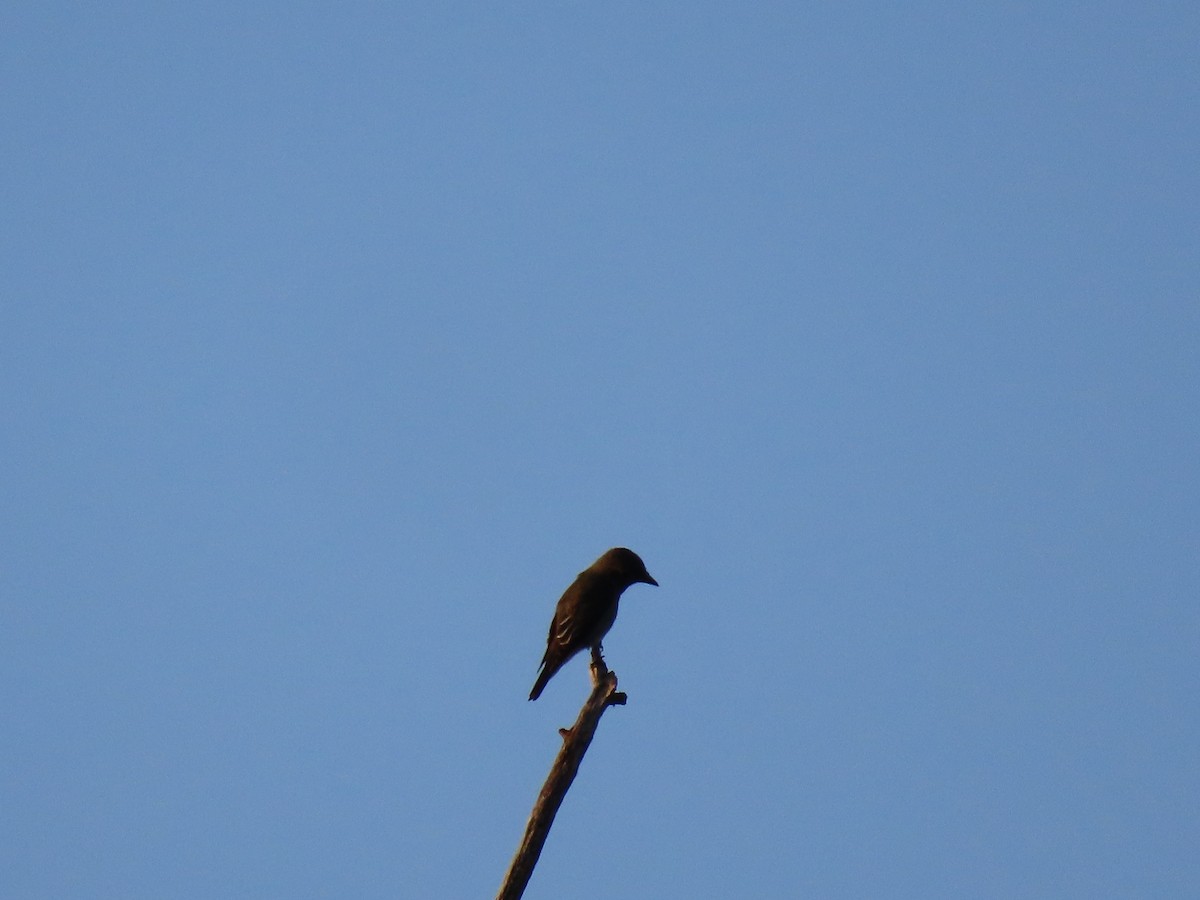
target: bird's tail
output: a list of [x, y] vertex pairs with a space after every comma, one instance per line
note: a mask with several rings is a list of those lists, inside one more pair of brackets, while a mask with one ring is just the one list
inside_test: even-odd
[[538, 699], [551, 677], [555, 674], [557, 668], [552, 668], [543, 661], [540, 672], [529, 696], [529, 701], [534, 701]]

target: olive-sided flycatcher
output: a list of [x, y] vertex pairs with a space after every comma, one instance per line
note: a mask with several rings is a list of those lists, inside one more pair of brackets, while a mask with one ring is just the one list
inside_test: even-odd
[[588, 568], [581, 572], [559, 600], [550, 626], [546, 651], [541, 664], [540, 673], [528, 699], [536, 701], [550, 679], [577, 653], [586, 648], [600, 648], [602, 640], [612, 626], [617, 615], [619, 598], [625, 589], [635, 583], [658, 584], [649, 574], [643, 562], [637, 554], [627, 548], [614, 548], [607, 551]]

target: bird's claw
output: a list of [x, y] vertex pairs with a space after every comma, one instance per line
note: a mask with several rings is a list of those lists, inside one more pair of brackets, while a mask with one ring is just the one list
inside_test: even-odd
[[592, 666], [598, 669], [602, 673], [607, 671], [607, 667], [603, 658], [602, 651], [602, 645], [598, 644], [591, 647], [591, 662]]

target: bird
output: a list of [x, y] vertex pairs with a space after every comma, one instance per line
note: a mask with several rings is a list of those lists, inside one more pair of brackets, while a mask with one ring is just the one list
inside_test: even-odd
[[530, 701], [537, 700], [550, 679], [579, 651], [589, 647], [599, 654], [603, 639], [616, 619], [620, 595], [631, 585], [641, 583], [658, 586], [658, 582], [649, 574], [641, 558], [631, 550], [617, 546], [605, 552], [590, 566], [580, 573], [559, 599], [550, 625], [546, 650], [539, 668], [539, 674], [529, 696]]

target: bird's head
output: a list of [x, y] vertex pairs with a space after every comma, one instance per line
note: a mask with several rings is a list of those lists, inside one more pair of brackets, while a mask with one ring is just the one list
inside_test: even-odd
[[617, 574], [628, 584], [643, 583], [658, 586], [658, 582], [649, 574], [641, 558], [634, 551], [621, 547], [609, 549], [597, 562], [597, 564]]

